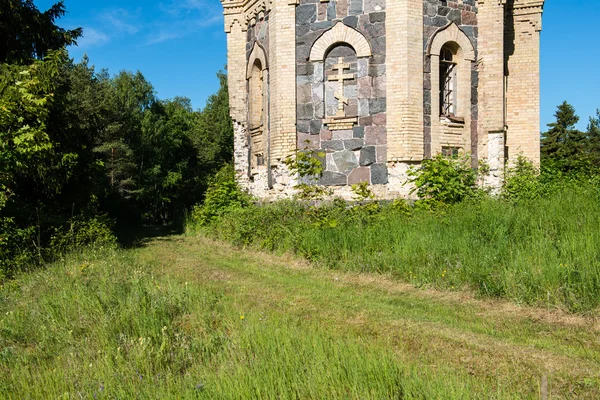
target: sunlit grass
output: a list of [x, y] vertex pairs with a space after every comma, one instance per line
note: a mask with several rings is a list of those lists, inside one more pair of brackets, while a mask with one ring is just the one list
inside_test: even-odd
[[388, 205], [373, 213], [373, 208], [359, 207], [351, 212], [340, 207], [326, 206], [318, 210], [291, 202], [284, 202], [236, 210], [205, 230], [212, 235], [239, 245], [281, 252], [294, 252], [319, 264], [335, 269], [389, 273], [406, 282], [452, 290], [461, 288], [475, 291], [485, 296], [506, 298], [516, 302], [579, 312], [594, 310], [600, 305], [600, 203], [596, 190], [560, 190], [547, 198], [517, 203], [491, 198], [463, 203], [437, 213], [415, 210], [411, 212]]

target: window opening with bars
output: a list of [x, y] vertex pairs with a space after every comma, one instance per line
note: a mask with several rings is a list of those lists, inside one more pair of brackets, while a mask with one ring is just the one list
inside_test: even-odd
[[445, 116], [450, 116], [454, 117], [456, 114], [456, 105], [457, 101], [456, 92], [456, 73], [457, 65], [454, 59], [454, 55], [448, 48], [442, 48], [440, 56], [440, 115]]

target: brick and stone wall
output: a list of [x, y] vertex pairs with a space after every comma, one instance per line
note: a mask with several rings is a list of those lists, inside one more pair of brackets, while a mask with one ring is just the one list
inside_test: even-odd
[[[387, 184], [386, 151], [386, 36], [385, 23], [386, 17], [384, 0], [344, 0], [321, 2], [310, 0], [301, 0], [296, 9], [296, 41], [297, 131], [298, 147], [320, 149], [326, 153], [325, 164], [326, 169], [320, 183], [329, 186], [342, 186], [366, 181], [372, 184]], [[338, 22], [361, 33], [370, 44], [371, 57], [357, 57], [356, 50], [347, 45], [340, 45], [330, 50], [323, 61], [310, 61], [310, 54], [315, 42]], [[357, 117], [356, 123], [347, 129], [329, 130], [324, 120], [335, 115], [338, 108], [338, 101], [334, 94], [340, 83], [328, 80], [328, 76], [335, 74], [333, 66], [341, 60], [350, 67], [342, 72], [354, 77], [343, 82], [343, 94], [349, 101], [344, 107], [345, 116]]]
[[[434, 34], [440, 29], [451, 23], [455, 23], [468, 38], [475, 50], [475, 57], [477, 57], [478, 37], [478, 25], [476, 0], [460, 0], [456, 1], [434, 0], [423, 0], [423, 13], [424, 33], [423, 48], [425, 53]], [[432, 135], [442, 136], [442, 129], [431, 119], [439, 117], [439, 110], [432, 109], [432, 105], [439, 104], [431, 98], [439, 93], [432, 93], [432, 72], [431, 57], [425, 56], [424, 75], [424, 119], [423, 124], [424, 146], [424, 157], [432, 157], [439, 151], [434, 144], [436, 140]], [[471, 68], [471, 87], [468, 96], [470, 100], [470, 123], [466, 125], [470, 127], [469, 132], [464, 132], [463, 135], [470, 135], [470, 140], [463, 142], [470, 142], [470, 147], [463, 150], [471, 153], [472, 159], [477, 160], [478, 128], [478, 94], [479, 74], [477, 68], [477, 64], [473, 62]], [[438, 132], [431, 131], [437, 128]]]
[[[281, 161], [297, 149], [310, 148], [325, 151], [323, 160], [326, 170], [320, 183], [331, 188], [334, 196], [352, 199], [351, 183], [368, 182], [378, 198], [408, 197], [411, 189], [406, 183], [408, 170], [447, 146], [463, 148], [475, 160], [487, 160], [491, 173], [485, 184], [500, 187], [504, 165], [519, 154], [539, 162], [539, 40], [544, 0], [223, 0], [227, 37], [230, 110], [234, 122], [235, 164], [239, 182], [253, 194], [265, 200], [293, 195], [296, 180]], [[440, 117], [440, 52], [446, 43], [454, 43], [456, 60], [455, 111]], [[257, 53], [265, 55], [261, 60], [263, 92], [250, 90], [247, 76], [250, 64]], [[269, 102], [261, 109], [269, 114], [268, 120], [258, 119], [262, 128], [248, 120], [260, 108], [247, 102], [253, 93]], [[266, 154], [260, 168], [251, 166], [253, 142], [256, 157]], [[264, 129], [264, 137], [259, 137], [257, 129]]]
[[250, 62], [249, 58], [256, 42], [263, 48], [266, 54], [269, 54], [269, 14], [257, 20], [255, 24], [249, 26], [247, 31], [246, 52], [246, 58], [248, 62]]

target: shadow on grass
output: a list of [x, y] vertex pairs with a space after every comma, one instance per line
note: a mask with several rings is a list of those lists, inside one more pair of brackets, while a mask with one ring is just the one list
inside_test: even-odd
[[124, 248], [135, 248], [144, 247], [152, 240], [159, 237], [165, 237], [183, 234], [183, 227], [178, 224], [158, 225], [146, 226], [148, 225], [141, 225], [129, 224], [117, 227], [116, 234], [119, 244]]

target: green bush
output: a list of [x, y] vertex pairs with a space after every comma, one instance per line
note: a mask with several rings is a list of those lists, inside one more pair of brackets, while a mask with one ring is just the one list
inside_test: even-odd
[[540, 172], [538, 168], [533, 163], [520, 154], [515, 165], [506, 169], [505, 180], [502, 190], [502, 196], [507, 199], [514, 200], [531, 200], [536, 199], [542, 196], [545, 187], [540, 182], [539, 176]]
[[416, 192], [420, 199], [421, 204], [427, 204], [434, 205], [437, 203], [448, 205], [457, 203], [474, 196], [479, 193], [477, 186], [477, 179], [478, 173], [477, 169], [472, 168], [468, 157], [452, 158], [447, 158], [440, 154], [433, 158], [424, 160], [420, 167], [409, 170], [409, 180], [415, 187], [411, 193]]
[[232, 165], [226, 165], [221, 168], [209, 182], [209, 186], [205, 194], [203, 205], [195, 206], [192, 212], [191, 221], [192, 225], [198, 225], [203, 226], [215, 221], [225, 214], [236, 209], [244, 208], [250, 205], [252, 201], [251, 195], [241, 189], [235, 179], [235, 173]]
[[113, 223], [106, 215], [101, 214], [91, 217], [81, 215], [72, 218], [62, 225], [49, 227], [32, 225], [25, 227], [19, 226], [10, 218], [0, 219], [0, 281], [11, 276], [16, 272], [57, 258], [71, 251], [91, 246], [112, 246], [116, 245], [116, 239], [111, 230]]
[[116, 239], [112, 231], [113, 222], [104, 214], [100, 214], [89, 218], [82, 216], [75, 217], [68, 221], [68, 225], [59, 228], [55, 228], [54, 232], [50, 239], [49, 251], [55, 256], [62, 255], [69, 251], [89, 246], [112, 246], [116, 244]]

